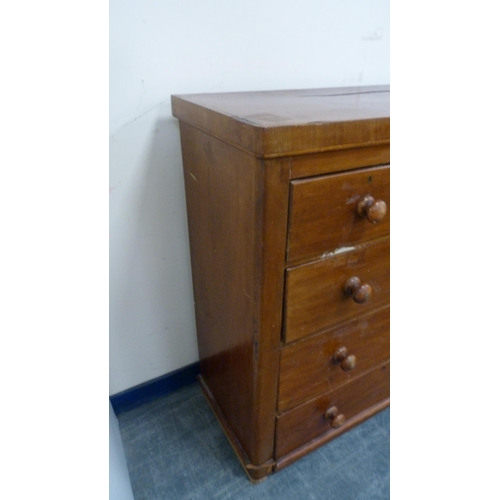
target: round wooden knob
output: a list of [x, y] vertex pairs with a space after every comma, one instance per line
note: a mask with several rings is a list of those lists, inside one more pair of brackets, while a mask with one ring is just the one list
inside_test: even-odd
[[339, 413], [339, 411], [337, 407], [336, 406], [332, 406], [325, 412], [325, 416], [327, 419], [331, 419], [338, 415]]
[[331, 426], [334, 428], [337, 428], [341, 426], [345, 423], [345, 415], [341, 414], [338, 414], [337, 416], [333, 418], [331, 422]]
[[337, 362], [340, 362], [341, 369], [344, 371], [349, 371], [355, 368], [357, 363], [357, 359], [355, 355], [349, 355], [346, 347], [340, 347], [336, 352], [333, 359]]
[[375, 200], [372, 196], [368, 195], [360, 200], [358, 204], [358, 214], [361, 216], [366, 217], [367, 220], [372, 223], [377, 223], [381, 221], [384, 217], [387, 211], [387, 207], [385, 202], [381, 200]]
[[336, 406], [333, 406], [326, 411], [325, 416], [327, 419], [331, 419], [331, 426], [335, 428], [337, 428], [344, 424], [345, 420], [345, 415], [341, 414]]
[[372, 294], [372, 290], [371, 286], [367, 283], [361, 283], [361, 280], [357, 277], [350, 277], [346, 282], [344, 286], [344, 291], [346, 295], [351, 296], [356, 303], [365, 303], [370, 298]]
[[355, 355], [348, 355], [341, 363], [341, 369], [344, 371], [349, 371], [356, 367], [357, 359]]

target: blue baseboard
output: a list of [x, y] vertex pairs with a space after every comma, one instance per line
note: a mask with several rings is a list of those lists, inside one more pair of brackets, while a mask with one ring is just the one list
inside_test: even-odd
[[116, 415], [135, 408], [152, 401], [158, 397], [167, 395], [179, 389], [195, 382], [197, 377], [200, 372], [199, 361], [157, 378], [146, 382], [114, 395], [110, 397], [111, 404]]

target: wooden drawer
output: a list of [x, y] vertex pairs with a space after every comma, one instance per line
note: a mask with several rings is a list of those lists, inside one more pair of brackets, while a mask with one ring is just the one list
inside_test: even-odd
[[[323, 330], [348, 319], [389, 302], [389, 239], [382, 239], [333, 256], [289, 269], [286, 274], [284, 333], [285, 341], [291, 342]], [[357, 303], [344, 292], [345, 282], [352, 277], [358, 277], [362, 283], [368, 283], [372, 290], [371, 296], [365, 303]]]
[[276, 436], [275, 458], [279, 458], [325, 433], [337, 434], [343, 427], [333, 428], [331, 419], [326, 417], [327, 410], [335, 406], [345, 418], [344, 426], [349, 427], [349, 419], [354, 419], [357, 415], [389, 397], [390, 389], [389, 362], [378, 367], [364, 376], [351, 381], [336, 389], [313, 399], [277, 417]]
[[[293, 407], [306, 400], [342, 385], [348, 381], [358, 377], [389, 359], [390, 355], [390, 339], [389, 330], [390, 308], [388, 306], [355, 319], [326, 332], [284, 347], [281, 353], [278, 408], [280, 412]], [[336, 359], [336, 354], [340, 348], [346, 348], [348, 358], [344, 360], [343, 369], [341, 359]], [[349, 356], [355, 356], [355, 361]]]
[[[389, 234], [389, 166], [362, 169], [352, 172], [316, 177], [309, 179], [291, 181], [291, 190], [290, 222], [288, 238], [287, 258], [288, 262], [297, 262], [320, 257], [343, 247], [354, 245]], [[380, 222], [374, 223], [368, 221], [366, 216], [358, 215], [358, 204], [365, 195], [370, 195], [376, 200], [381, 200], [386, 203], [387, 211]]]

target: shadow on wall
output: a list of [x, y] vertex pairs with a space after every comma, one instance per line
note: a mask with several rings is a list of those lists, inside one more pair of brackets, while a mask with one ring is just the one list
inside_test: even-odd
[[112, 136], [110, 148], [111, 185], [110, 192], [110, 394], [116, 393], [196, 361], [197, 355], [184, 186], [178, 122], [172, 117], [157, 119], [158, 111], [145, 115], [124, 127]]

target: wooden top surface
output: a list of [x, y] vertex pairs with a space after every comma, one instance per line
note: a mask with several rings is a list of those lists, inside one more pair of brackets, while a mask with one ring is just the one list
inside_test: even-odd
[[350, 87], [327, 89], [203, 94], [172, 96], [172, 109], [175, 117], [259, 157], [272, 157], [299, 154], [389, 142], [390, 108], [390, 86], [373, 86], [369, 87]]

